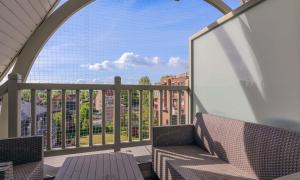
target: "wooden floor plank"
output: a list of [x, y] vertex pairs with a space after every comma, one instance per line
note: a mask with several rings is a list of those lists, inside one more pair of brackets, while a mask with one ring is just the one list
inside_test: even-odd
[[144, 179], [140, 169], [139, 168], [135, 159], [133, 155], [129, 155], [129, 153], [127, 156], [130, 162], [131, 167], [134, 173], [137, 180], [142, 180]]
[[83, 164], [86, 157], [87, 156], [80, 156], [76, 157], [73, 157], [78, 159], [72, 175], [70, 179], [74, 180], [79, 179], [80, 174], [82, 169]]
[[117, 163], [119, 174], [120, 179], [125, 180], [131, 180], [127, 178], [127, 176], [125, 166], [127, 165], [123, 164], [122, 157], [121, 153], [116, 153], [116, 157]]
[[87, 155], [89, 156], [85, 156], [82, 168], [81, 167], [80, 177], [79, 175], [79, 180], [86, 180], [89, 173], [90, 164], [91, 160], [91, 155]]
[[100, 170], [98, 169], [97, 168], [97, 160], [99, 156], [100, 155], [92, 155], [91, 158], [89, 170], [87, 178], [87, 180], [96, 180], [96, 172]]
[[110, 180], [111, 179], [110, 172], [111, 174], [110, 169], [110, 162], [109, 153], [105, 153], [107, 154], [104, 154], [103, 160], [104, 164], [102, 165], [104, 165], [103, 172], [103, 176], [105, 177], [102, 177], [106, 180]]
[[[70, 157], [70, 162], [69, 166], [66, 171], [63, 177], [61, 178], [64, 179], [70, 179], [74, 170], [75, 167], [77, 163], [77, 160], [79, 159]], [[68, 157], [67, 159], [69, 159]]]
[[115, 153], [111, 153], [109, 154], [110, 156], [110, 166], [111, 178], [115, 180], [119, 180], [120, 179], [119, 175], [119, 171], [118, 169], [116, 157]]
[[129, 180], [136, 179], [135, 175], [134, 174], [130, 165], [130, 162], [128, 158], [127, 159], [127, 154], [121, 153], [122, 160], [126, 171], [127, 177]]
[[67, 171], [67, 170], [69, 167], [70, 163], [72, 159], [71, 158], [67, 158], [63, 164], [63, 165], [59, 170], [56, 176], [56, 179], [58, 180], [62, 180], [64, 175]]
[[98, 155], [97, 156], [97, 161], [96, 165], [97, 163], [96, 172], [96, 177], [93, 179], [98, 180], [104, 179], [104, 154], [100, 154]]

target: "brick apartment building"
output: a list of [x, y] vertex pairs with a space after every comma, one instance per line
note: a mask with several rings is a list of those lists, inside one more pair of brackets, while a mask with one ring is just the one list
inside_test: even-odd
[[[102, 118], [102, 92], [100, 91], [96, 91], [96, 94], [94, 99], [93, 100], [93, 126], [96, 127], [101, 126]], [[105, 116], [106, 122], [111, 122], [113, 121], [114, 109], [114, 94], [113, 90], [106, 90], [105, 93]], [[70, 94], [66, 95], [66, 106], [67, 124], [68, 122], [72, 123], [68, 126], [75, 126], [74, 122], [71, 115], [75, 113], [76, 103], [76, 95], [74, 94]], [[53, 111], [60, 111], [61, 107], [61, 93], [60, 95], [53, 97]], [[125, 116], [125, 112], [126, 108], [122, 103], [121, 105], [121, 116]], [[125, 118], [120, 118], [123, 119]]]
[[[112, 90], [106, 90], [105, 93], [105, 118], [106, 122], [111, 122], [113, 121], [114, 111], [114, 106], [115, 108], [114, 101], [114, 91]], [[102, 114], [102, 93], [101, 91], [97, 91], [94, 102], [94, 111], [99, 112], [99, 116], [94, 118], [99, 120], [100, 123], [102, 119], [101, 112]], [[125, 107], [124, 103], [121, 102], [120, 110], [121, 120], [124, 120], [125, 118], [126, 107]]]
[[[163, 109], [162, 118], [162, 125], [164, 125], [173, 124], [171, 125], [177, 124], [177, 120], [179, 115], [179, 97], [180, 93], [175, 91], [172, 94], [172, 102], [173, 100], [172, 107], [172, 119], [170, 123], [169, 120], [169, 98], [170, 100], [168, 91], [163, 91], [163, 96], [162, 111]], [[189, 77], [187, 73], [171, 76], [165, 76], [161, 78], [159, 83], [155, 83], [158, 85], [171, 85], [175, 86], [182, 85], [188, 85], [188, 79]], [[185, 92], [181, 92], [181, 123], [185, 122], [187, 111], [187, 100], [188, 94]], [[160, 102], [160, 92], [155, 90], [154, 95], [154, 117], [159, 120]]]

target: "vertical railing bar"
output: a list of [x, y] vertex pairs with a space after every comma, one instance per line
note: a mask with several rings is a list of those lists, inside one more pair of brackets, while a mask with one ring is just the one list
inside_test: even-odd
[[150, 93], [149, 97], [150, 95], [149, 102], [149, 139], [151, 139], [152, 133], [153, 117], [153, 90], [150, 90], [149, 95]]
[[47, 150], [51, 150], [52, 148], [52, 91], [49, 89], [47, 89], [47, 147], [46, 145]]
[[177, 125], [181, 124], [181, 116], [182, 106], [181, 108], [182, 100], [182, 92], [180, 91], [178, 91], [178, 112]]
[[172, 102], [173, 104], [172, 92], [173, 91], [169, 90], [169, 125], [172, 125]]
[[[189, 86], [188, 90], [186, 90], [186, 98], [185, 102], [186, 110], [185, 116], [186, 116], [185, 120], [186, 124], [190, 124], [193, 123], [193, 112], [194, 114], [193, 109], [193, 79], [194, 79], [193, 76], [192, 71], [190, 76], [191, 78], [191, 80], [188, 80], [185, 82], [187, 86]], [[193, 59], [191, 62], [193, 63]]]
[[93, 146], [93, 91], [91, 88], [89, 91], [89, 145], [90, 147]]
[[117, 76], [117, 77], [114, 78], [115, 92], [115, 98], [114, 105], [115, 103], [114, 118], [114, 151], [120, 151], [120, 142], [121, 144], [120, 137], [120, 109], [121, 105], [120, 100], [121, 82], [121, 78]]
[[142, 129], [143, 115], [142, 117], [143, 113], [143, 108], [142, 110], [143, 105], [142, 107], [143, 101], [143, 90], [138, 91], [140, 92], [139, 97], [139, 140], [141, 141], [143, 140]]
[[132, 142], [132, 90], [128, 90], [128, 138], [129, 142]]
[[62, 135], [62, 141], [61, 139], [62, 145], [61, 143], [62, 149], [65, 149], [66, 147], [66, 90], [64, 89], [61, 90], [62, 96], [62, 100], [61, 98], [62, 104], [62, 115], [61, 119], [62, 123], [61, 121]]
[[76, 121], [75, 125], [76, 127], [75, 126], [76, 138], [76, 147], [80, 147], [80, 90], [76, 90]]
[[159, 116], [159, 126], [162, 126], [163, 112], [163, 90], [160, 90], [160, 100], [159, 104], [160, 102]]
[[191, 111], [190, 113], [191, 109], [189, 109], [193, 107], [190, 105], [191, 101], [190, 102], [191, 97], [189, 91], [185, 90], [184, 93], [184, 97], [186, 98], [184, 98], [185, 114], [185, 124], [190, 124], [191, 121], [188, 119], [192, 118], [191, 113], [190, 115]]
[[19, 90], [18, 89], [18, 83], [21, 83], [22, 81], [21, 75], [20, 75], [16, 73], [11, 73], [13, 74], [8, 74], [8, 85], [7, 83], [8, 89], [7, 93], [8, 95], [8, 120], [9, 118], [8, 125], [8, 137], [17, 137], [21, 136], [21, 95]]
[[106, 109], [105, 102], [106, 104], [105, 100], [106, 96], [105, 98], [105, 90], [103, 90], [101, 91], [102, 95], [102, 143], [103, 145], [107, 142], [105, 142], [106, 137], [105, 139], [106, 130], [105, 111]]
[[36, 91], [37, 90], [33, 89], [31, 91], [31, 134], [32, 136], [36, 135]]

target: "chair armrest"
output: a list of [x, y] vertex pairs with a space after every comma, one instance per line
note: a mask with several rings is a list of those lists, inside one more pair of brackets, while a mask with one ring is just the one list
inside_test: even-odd
[[15, 165], [22, 164], [26, 163], [39, 161], [43, 160], [43, 137], [41, 136], [33, 136], [29, 137], [24, 137], [12, 138], [0, 140], [0, 162], [3, 162], [12, 161], [14, 166]]
[[12, 180], [13, 178], [13, 169], [12, 162], [3, 162], [5, 163], [0, 163], [0, 179], [7, 180]]
[[300, 176], [300, 172], [296, 172], [298, 173], [295, 173], [281, 177], [274, 179], [275, 180], [299, 180]]
[[179, 125], [171, 126], [157, 127], [153, 127], [152, 130], [152, 146], [155, 147], [159, 146], [186, 145], [192, 144], [194, 143], [194, 139], [193, 134], [194, 125], [190, 124], [191, 125]]

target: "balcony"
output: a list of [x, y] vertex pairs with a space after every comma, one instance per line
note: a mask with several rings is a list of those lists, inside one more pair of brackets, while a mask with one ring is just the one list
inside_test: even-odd
[[[19, 75], [10, 75], [10, 80], [4, 86], [3, 93], [8, 93], [8, 98], [15, 98], [18, 106], [19, 112], [9, 111], [9, 117], [21, 115], [21, 121], [16, 122], [18, 126], [16, 133], [26, 136], [39, 134], [44, 136], [45, 150], [45, 156], [49, 156], [100, 150], [113, 149], [118, 152], [122, 147], [127, 147], [150, 144], [151, 130], [152, 126], [172, 125], [187, 124], [186, 119], [180, 119], [185, 116], [188, 109], [182, 111], [182, 106], [176, 107], [179, 111], [175, 114], [172, 94], [177, 93], [186, 93], [186, 96], [179, 96], [179, 101], [182, 101], [182, 97], [188, 98], [188, 86], [143, 85], [122, 85], [120, 77], [115, 77], [115, 84], [46, 84], [22, 83], [14, 79]], [[164, 117], [166, 119], [174, 119], [167, 124], [163, 124], [163, 118], [162, 108], [153, 110], [153, 91], [158, 91], [162, 95], [164, 91], [170, 94], [168, 99], [169, 109], [168, 117]], [[26, 117], [22, 115], [26, 109], [30, 109], [30, 113]], [[88, 115], [87, 119], [82, 119], [85, 114], [79, 112], [86, 110]], [[19, 94], [25, 91], [31, 94], [26, 97]], [[159, 117], [153, 118], [154, 111], [159, 111]], [[79, 108], [88, 104], [88, 109]], [[160, 97], [160, 105], [165, 100]], [[10, 89], [17, 86], [17, 89]], [[104, 131], [102, 127], [107, 127]], [[146, 120], [144, 116], [148, 116]], [[180, 114], [185, 111], [185, 114]], [[144, 98], [146, 98], [146, 105]]]
[[[188, 107], [173, 103], [174, 98], [180, 102], [188, 102], [189, 96], [189, 91], [188, 86], [144, 85], [125, 85], [121, 83], [121, 77], [114, 77], [114, 84], [59, 84], [23, 83], [19, 74], [10, 74], [8, 82], [3, 85], [1, 91], [2, 94], [8, 94], [8, 102], [16, 102], [14, 107], [10, 106], [8, 114], [9, 119], [16, 119], [15, 126], [8, 132], [19, 134], [24, 137], [28, 136], [41, 135], [44, 137], [44, 155], [48, 164], [48, 171], [53, 171], [49, 166], [49, 164], [53, 166], [62, 165], [63, 161], [67, 155], [82, 153], [87, 154], [91, 154], [96, 151], [111, 152], [111, 150], [116, 152], [121, 150], [133, 152], [144, 156], [143, 161], [151, 159], [151, 146], [151, 133], [152, 126], [163, 126], [187, 124], [190, 123], [186, 117], [188, 114]], [[168, 101], [167, 111], [163, 113], [163, 101]], [[157, 108], [154, 108], [154, 95], [159, 100]], [[162, 98], [164, 93], [169, 94], [167, 99]], [[13, 109], [19, 109], [18, 113]], [[158, 115], [156, 118], [154, 114]], [[86, 119], [83, 118], [87, 115]]]
[[[163, 3], [158, 5], [133, 3], [120, 6], [120, 2], [102, 1], [83, 12], [86, 16], [77, 16], [78, 24], [73, 21], [66, 31], [60, 33], [69, 39], [62, 39], [54, 45], [69, 46], [68, 52], [55, 47], [46, 53], [41, 51], [48, 40], [67, 19], [93, 0], [70, 0], [58, 5], [58, 0], [22, 1], [0, 1], [0, 92], [1, 102], [0, 125], [0, 179], [183, 179], [299, 179], [300, 175], [300, 107], [299, 28], [299, 20], [300, 1], [296, 0], [285, 1], [275, 0], [242, 0], [236, 4], [230, 1], [210, 0], [191, 2], [195, 4], [200, 3], [212, 18], [213, 9], [223, 16], [215, 22], [192, 35], [187, 29], [193, 29], [195, 21], [188, 13], [181, 19], [177, 19], [172, 16], [182, 8], [186, 12], [199, 12], [182, 1], [172, 2], [172, 8]], [[136, 84], [128, 83], [127, 75], [138, 76], [137, 71], [152, 75], [157, 83]], [[113, 74], [113, 83], [96, 82], [89, 81], [81, 83], [70, 76], [92, 78], [86, 74], [105, 78], [109, 73]], [[43, 62], [39, 65], [46, 67], [46, 82], [30, 82], [30, 73], [35, 72], [43, 77], [43, 69], [32, 68], [39, 60]], [[132, 23], [133, 29], [115, 28], [115, 21], [124, 26], [118, 18], [124, 16], [123, 11], [132, 13], [126, 21]], [[177, 45], [183, 38], [188, 42], [186, 61], [188, 65], [182, 64], [181, 58], [170, 53], [184, 51], [184, 46]], [[94, 21], [103, 15], [100, 7], [110, 8], [117, 7], [116, 11], [105, 11], [112, 16], [101, 19], [108, 24], [95, 25]], [[92, 39], [102, 41], [111, 34], [115, 35], [105, 43], [99, 45], [91, 40], [83, 45], [81, 40], [91, 35]], [[110, 28], [103, 37], [91, 30], [100, 29], [106, 25]], [[180, 67], [185, 73], [173, 70], [175, 75], [168, 75], [170, 67]], [[146, 20], [140, 19], [141, 12], [147, 12], [150, 17]], [[66, 81], [50, 82], [51, 76], [59, 77]], [[140, 50], [144, 56], [128, 51], [133, 47]], [[147, 56], [150, 50], [161, 53], [160, 56]], [[140, 43], [143, 38], [147, 38], [156, 43]], [[58, 53], [68, 55], [69, 64], [59, 61], [68, 59]], [[92, 29], [84, 27], [92, 21]], [[115, 52], [124, 53], [117, 59]], [[177, 18], [182, 17], [183, 12], [175, 14]], [[139, 28], [143, 30], [142, 34], [135, 34]], [[126, 45], [117, 41], [122, 37]], [[159, 8], [163, 13], [148, 8]], [[156, 36], [158, 31], [162, 33], [163, 37]], [[92, 18], [88, 15], [94, 13], [98, 15]], [[121, 48], [112, 50], [119, 43]], [[166, 24], [154, 23], [166, 20]], [[126, 36], [134, 34], [135, 39]], [[189, 32], [187, 37], [180, 35]], [[74, 72], [68, 72], [76, 66]], [[111, 53], [107, 55], [103, 49]], [[76, 33], [79, 28], [80, 36]]]

